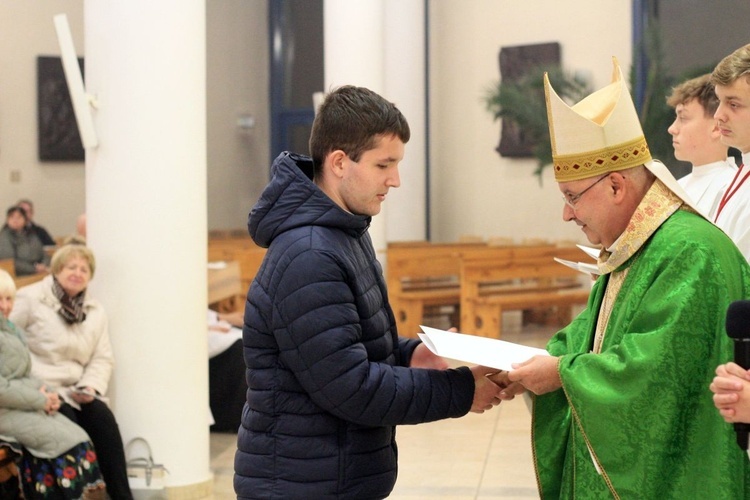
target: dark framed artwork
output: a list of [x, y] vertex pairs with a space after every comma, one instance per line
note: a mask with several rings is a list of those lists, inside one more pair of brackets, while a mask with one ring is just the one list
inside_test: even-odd
[[[502, 47], [499, 54], [499, 65], [502, 82], [517, 82], [526, 75], [529, 70], [543, 66], [554, 66], [560, 64], [561, 46], [556, 42], [529, 45]], [[496, 149], [501, 156], [521, 158], [534, 156], [533, 151], [534, 143], [533, 139], [525, 134], [523, 129], [513, 121], [503, 117], [502, 122], [500, 143]], [[544, 100], [543, 93], [539, 98]]]
[[[37, 61], [38, 135], [39, 161], [84, 161], [85, 155], [73, 108], [60, 57], [38, 56]], [[83, 59], [79, 57], [78, 61], [83, 75]]]

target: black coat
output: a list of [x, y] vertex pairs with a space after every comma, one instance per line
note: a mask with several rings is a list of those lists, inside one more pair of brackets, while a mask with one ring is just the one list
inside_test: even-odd
[[399, 338], [387, 297], [383, 275], [367, 231], [371, 217], [350, 214], [339, 207], [312, 182], [312, 162], [306, 157], [283, 152], [273, 163], [272, 179], [248, 217], [250, 234], [257, 243], [269, 249], [248, 294], [243, 341], [249, 390], [238, 438], [238, 449], [235, 459], [235, 490], [240, 499], [383, 499], [393, 490], [397, 472], [396, 425], [420, 423], [467, 414], [473, 400], [474, 382], [468, 367], [444, 371], [406, 368], [418, 341]]

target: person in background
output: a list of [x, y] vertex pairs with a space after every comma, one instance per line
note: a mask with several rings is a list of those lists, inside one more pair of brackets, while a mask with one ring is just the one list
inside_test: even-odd
[[421, 341], [398, 337], [385, 283], [368, 231], [373, 216], [377, 215], [390, 190], [400, 186], [399, 167], [410, 132], [406, 119], [391, 102], [363, 87], [343, 86], [327, 94], [314, 120], [310, 140], [311, 157], [285, 152], [279, 155], [272, 166], [272, 178], [249, 215], [249, 233], [257, 244], [269, 249], [249, 291], [244, 315], [243, 342], [249, 387], [237, 443], [234, 485], [238, 499], [377, 499], [389, 496], [397, 477], [396, 425], [428, 422], [487, 410], [499, 403], [499, 388], [485, 376], [492, 370], [482, 367], [447, 369], [447, 362], [431, 353]]
[[24, 210], [18, 206], [11, 206], [6, 213], [6, 222], [0, 231], [0, 259], [14, 259], [15, 276], [24, 276], [48, 272], [49, 258], [45, 251], [41, 241], [35, 232], [31, 231], [27, 226], [28, 219]]
[[227, 315], [208, 309], [207, 314], [208, 331], [209, 377], [209, 404], [214, 422], [209, 429], [213, 432], [229, 432], [236, 433], [239, 427], [243, 408], [246, 398], [247, 384], [245, 380], [245, 366], [243, 356], [241, 321], [237, 324], [236, 319], [242, 312]]
[[508, 381], [519, 382], [533, 393], [532, 444], [541, 498], [750, 498], [750, 462], [737, 445], [732, 428], [724, 423], [706, 393], [715, 366], [730, 357], [733, 345], [724, 331], [724, 319], [730, 302], [750, 296], [750, 266], [729, 238], [691, 205], [690, 199], [662, 163], [652, 159], [620, 67], [615, 63], [613, 82], [570, 107], [558, 97], [546, 76], [544, 81], [555, 176], [564, 199], [563, 220], [577, 223], [591, 243], [603, 246], [597, 263], [600, 272], [586, 309], [547, 343], [548, 356], [535, 356], [507, 373]]
[[89, 295], [87, 288], [95, 272], [95, 258], [90, 249], [81, 244], [68, 244], [61, 247], [53, 254], [50, 275], [38, 282], [20, 289], [10, 319], [26, 332], [32, 359], [32, 375], [60, 393], [64, 401], [59, 411], [78, 424], [89, 434], [97, 451], [102, 475], [107, 485], [107, 494], [115, 500], [132, 498], [127, 476], [124, 449], [118, 425], [112, 412], [104, 399], [114, 365], [114, 358], [109, 338], [107, 316], [101, 304]]
[[86, 220], [86, 213], [82, 213], [77, 217], [76, 224], [76, 235], [79, 236], [85, 240], [87, 232], [86, 225], [87, 225]]
[[667, 102], [675, 111], [676, 118], [667, 130], [673, 137], [674, 156], [678, 160], [692, 163], [692, 172], [678, 180], [699, 210], [712, 221], [718, 207], [721, 197], [737, 170], [735, 163], [728, 159], [727, 147], [722, 141], [717, 123], [713, 116], [718, 106], [718, 102], [713, 86], [710, 82], [710, 73], [688, 80], [673, 88]]
[[722, 196], [714, 221], [736, 244], [745, 257], [750, 261], [750, 182], [746, 182], [750, 176], [750, 44], [737, 49], [720, 61], [711, 74], [711, 82], [714, 86], [719, 104], [714, 116], [717, 121], [722, 142], [727, 146], [734, 147], [742, 153], [742, 161], [737, 172]]
[[[20, 453], [21, 485], [25, 498], [56, 498], [73, 499], [98, 497], [104, 499], [104, 484], [101, 478], [97, 456], [89, 437], [83, 429], [58, 412], [61, 402], [57, 393], [48, 389], [41, 381], [31, 377], [31, 358], [22, 332], [8, 319], [13, 306], [16, 290], [12, 277], [5, 270], [0, 270], [0, 443]], [[6, 483], [0, 485], [0, 498], [17, 498], [13, 494], [18, 492], [18, 478], [12, 477], [14, 484]]]
[[45, 228], [35, 223], [34, 218], [34, 207], [32, 201], [28, 199], [21, 199], [15, 204], [21, 207], [26, 212], [27, 218], [27, 229], [31, 230], [37, 235], [43, 246], [55, 246], [56, 244], [55, 240]]

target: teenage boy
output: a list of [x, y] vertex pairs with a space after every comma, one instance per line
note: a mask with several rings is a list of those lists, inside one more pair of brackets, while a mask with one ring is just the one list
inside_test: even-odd
[[710, 82], [710, 73], [688, 80], [673, 88], [672, 93], [667, 100], [668, 105], [675, 109], [675, 120], [667, 130], [673, 139], [674, 156], [678, 160], [692, 163], [692, 172], [677, 181], [684, 188], [699, 210], [712, 221], [724, 191], [731, 181], [738, 168], [727, 157], [727, 146], [721, 142], [721, 137], [717, 123], [713, 116], [718, 107], [718, 101], [713, 86]]

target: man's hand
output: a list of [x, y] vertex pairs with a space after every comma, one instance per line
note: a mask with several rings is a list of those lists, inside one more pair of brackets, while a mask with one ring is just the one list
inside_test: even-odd
[[470, 412], [481, 413], [492, 408], [501, 403], [500, 394], [501, 388], [490, 380], [487, 375], [498, 372], [496, 368], [490, 368], [482, 366], [475, 366], [470, 369], [474, 375], [475, 385], [474, 397]]
[[449, 366], [448, 362], [443, 358], [433, 353], [424, 343], [420, 343], [413, 352], [410, 364], [410, 368], [422, 368], [443, 370], [448, 368]]
[[525, 392], [526, 388], [517, 382], [511, 382], [509, 378], [509, 371], [500, 370], [499, 372], [488, 375], [490, 380], [501, 388], [499, 398], [504, 401], [512, 400], [517, 395]]
[[508, 379], [513, 382], [519, 382], [527, 389], [538, 395], [549, 393], [562, 387], [561, 381], [559, 377], [558, 369], [559, 357], [537, 355], [522, 363], [512, 365], [514, 369], [508, 375]]
[[709, 387], [714, 394], [713, 399], [715, 405], [726, 422], [741, 422], [750, 423], [750, 371], [745, 370], [735, 363], [730, 362], [716, 368], [716, 375]]

